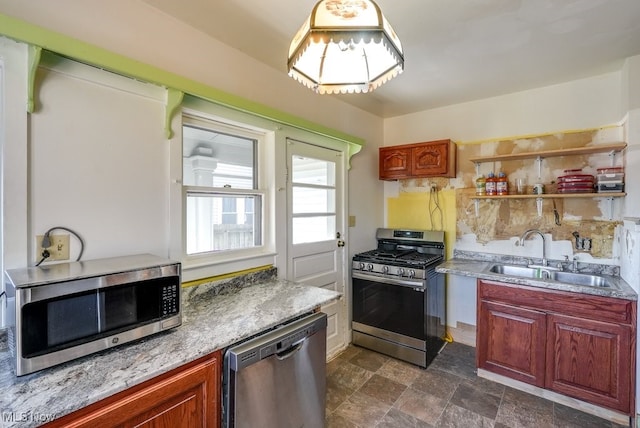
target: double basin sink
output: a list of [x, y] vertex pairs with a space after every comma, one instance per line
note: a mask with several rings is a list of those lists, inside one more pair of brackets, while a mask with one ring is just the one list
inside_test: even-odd
[[500, 264], [495, 264], [490, 268], [490, 272], [504, 275], [528, 278], [536, 279], [551, 280], [567, 284], [583, 286], [598, 287], [612, 287], [611, 282], [605, 277], [598, 275], [570, 272], [548, 269], [544, 267], [530, 267]]

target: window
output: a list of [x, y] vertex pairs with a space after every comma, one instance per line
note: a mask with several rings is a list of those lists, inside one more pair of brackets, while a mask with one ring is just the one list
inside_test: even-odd
[[183, 123], [183, 186], [185, 191], [186, 239], [186, 255], [192, 255], [247, 249], [263, 246], [262, 206], [264, 195], [259, 189], [257, 163], [258, 144], [262, 136], [259, 132], [238, 128], [207, 120], [185, 116]]

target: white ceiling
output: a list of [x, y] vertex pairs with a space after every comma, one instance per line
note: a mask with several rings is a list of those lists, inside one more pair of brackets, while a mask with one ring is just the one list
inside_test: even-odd
[[[390, 117], [442, 106], [544, 86], [619, 70], [625, 58], [640, 54], [640, 0], [376, 0], [379, 6], [401, 39], [405, 52], [405, 72], [372, 93], [338, 95], [345, 101], [382, 117]], [[142, 0], [147, 3], [285, 73], [287, 51], [291, 39], [313, 7], [315, 0]]]
[[[388, 117], [560, 83], [619, 70], [625, 58], [640, 54], [640, 0], [376, 0], [400, 38], [405, 52], [405, 72], [370, 94], [321, 95], [336, 97], [379, 116]], [[103, 22], [115, 19], [116, 28], [111, 27], [107, 36], [117, 38], [129, 33], [117, 27], [134, 25], [128, 12], [137, 4], [145, 4], [229, 45], [286, 74], [286, 56], [291, 39], [317, 0], [122, 0], [69, 0], [53, 2], [49, 0], [0, 0], [0, 12], [66, 33], [95, 36]]]

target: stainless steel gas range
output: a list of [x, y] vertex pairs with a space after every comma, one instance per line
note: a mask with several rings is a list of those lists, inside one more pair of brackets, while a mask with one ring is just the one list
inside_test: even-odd
[[353, 344], [360, 346], [424, 367], [428, 366], [445, 344], [445, 286], [444, 275], [435, 271], [435, 267], [443, 261], [445, 253], [444, 232], [436, 231], [380, 228], [376, 231], [377, 249], [354, 255], [352, 263], [353, 307]]

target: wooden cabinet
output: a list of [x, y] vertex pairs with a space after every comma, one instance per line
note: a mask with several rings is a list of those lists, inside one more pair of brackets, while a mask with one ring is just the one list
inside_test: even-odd
[[408, 147], [402, 146], [400, 147], [383, 147], [379, 149], [379, 178], [382, 180], [393, 180], [411, 177], [411, 149]]
[[379, 179], [384, 180], [393, 180], [409, 178], [430, 177], [456, 177], [456, 146], [450, 139], [443, 140], [396, 146], [380, 147], [379, 152]]
[[518, 380], [544, 388], [545, 367], [546, 313], [483, 300], [479, 311], [481, 315], [478, 320], [478, 330], [486, 333], [477, 337], [483, 341], [478, 343], [477, 349], [478, 367]]
[[635, 397], [636, 302], [627, 300], [537, 288], [491, 281], [478, 280], [478, 309], [477, 364], [479, 368], [588, 402], [632, 415], [634, 411]]
[[610, 408], [628, 412], [630, 407], [630, 395], [633, 388], [629, 381], [632, 368], [630, 351], [631, 347], [631, 326], [598, 321], [577, 317], [549, 313], [547, 336], [547, 387], [551, 390]]
[[216, 428], [220, 426], [221, 416], [220, 382], [221, 365], [220, 352], [200, 359], [84, 408], [50, 423], [46, 427], [140, 427], [159, 428], [182, 427], [186, 428], [197, 427]]

